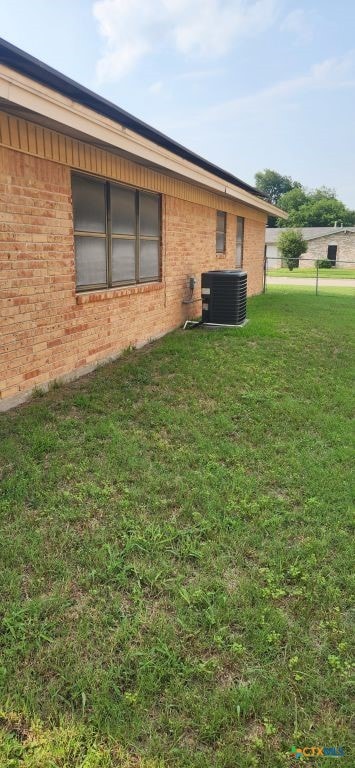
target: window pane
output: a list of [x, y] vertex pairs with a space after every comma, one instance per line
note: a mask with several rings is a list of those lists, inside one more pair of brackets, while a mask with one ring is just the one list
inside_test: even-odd
[[217, 211], [217, 226], [216, 228], [218, 232], [225, 232], [226, 228], [226, 216], [225, 212], [223, 212]]
[[158, 279], [159, 275], [159, 241], [140, 240], [140, 279]]
[[160, 223], [159, 218], [160, 201], [159, 196], [144, 193], [140, 193], [140, 235], [160, 236]]
[[75, 236], [76, 281], [77, 287], [102, 285], [106, 285], [106, 238], [100, 238], [80, 236]]
[[114, 185], [110, 185], [111, 201], [111, 212], [112, 232], [118, 234], [135, 234], [136, 226], [136, 195], [134, 190], [124, 188]]
[[135, 239], [131, 240], [112, 238], [112, 282], [114, 283], [128, 281], [135, 282], [135, 251], [136, 243]]
[[244, 218], [242, 217], [237, 217], [237, 241], [239, 242], [243, 242], [244, 232]]
[[216, 251], [219, 252], [225, 252], [225, 235], [223, 234], [217, 233], [216, 238]]
[[241, 244], [237, 244], [236, 249], [236, 268], [241, 268], [242, 266], [243, 257], [242, 246]]
[[79, 231], [97, 232], [104, 233], [106, 230], [105, 197], [105, 187], [104, 183], [86, 179], [80, 176], [73, 176], [72, 181], [73, 212], [74, 214], [74, 230]]

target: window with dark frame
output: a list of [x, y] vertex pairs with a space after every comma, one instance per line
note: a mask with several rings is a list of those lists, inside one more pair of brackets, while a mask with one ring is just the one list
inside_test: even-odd
[[236, 224], [236, 268], [241, 269], [243, 265], [243, 259], [244, 237], [244, 218], [238, 216]]
[[216, 220], [216, 252], [225, 254], [226, 250], [226, 224], [227, 216], [226, 212], [221, 211], [217, 211]]
[[78, 291], [99, 289], [145, 282], [159, 281], [160, 277], [161, 203], [160, 195], [120, 185], [88, 176], [72, 174], [72, 185], [76, 273], [76, 287]]

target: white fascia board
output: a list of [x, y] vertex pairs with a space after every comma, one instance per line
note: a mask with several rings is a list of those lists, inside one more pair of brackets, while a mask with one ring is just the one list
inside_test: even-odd
[[287, 218], [286, 214], [280, 209], [236, 186], [226, 184], [223, 180], [176, 155], [114, 121], [28, 78], [5, 66], [0, 64], [0, 97], [16, 105], [52, 120], [63, 126], [63, 132], [68, 128], [81, 132], [95, 140], [105, 143], [116, 149], [124, 151], [135, 157], [137, 161], [142, 160], [183, 177], [188, 181], [208, 187], [213, 191], [233, 199], [269, 214]]

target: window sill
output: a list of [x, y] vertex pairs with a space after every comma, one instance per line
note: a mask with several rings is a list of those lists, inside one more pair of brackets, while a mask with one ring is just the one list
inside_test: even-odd
[[153, 282], [151, 283], [144, 283], [133, 285], [120, 286], [113, 288], [94, 291], [81, 292], [75, 294], [76, 302], [79, 305], [90, 303], [116, 299], [137, 294], [142, 294], [159, 291], [163, 289], [163, 282]]
[[226, 257], [226, 253], [218, 253], [217, 251], [216, 256], [216, 258], [221, 259], [225, 259]]

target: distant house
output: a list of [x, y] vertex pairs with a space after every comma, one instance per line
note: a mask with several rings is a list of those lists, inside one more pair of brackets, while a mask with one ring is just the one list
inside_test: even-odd
[[[308, 244], [308, 250], [300, 260], [300, 266], [307, 267], [313, 267], [317, 259], [329, 259], [335, 267], [343, 268], [351, 265], [355, 268], [355, 227], [313, 227], [299, 228], [299, 230]], [[281, 256], [277, 246], [277, 241], [281, 231], [289, 231], [289, 228], [275, 228], [267, 227], [265, 238], [265, 250], [268, 268], [276, 268], [281, 267]]]

